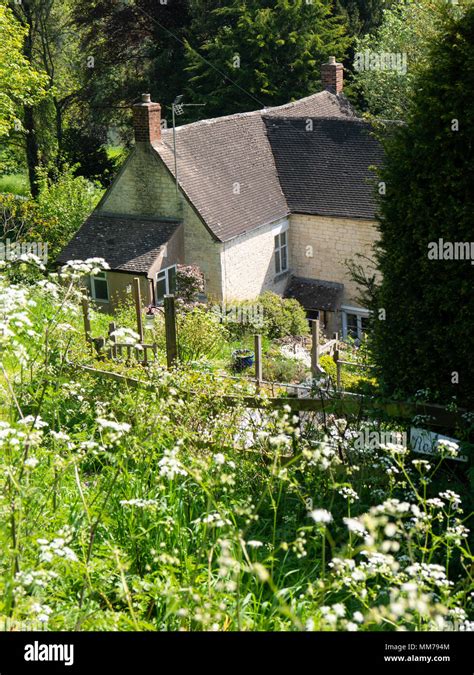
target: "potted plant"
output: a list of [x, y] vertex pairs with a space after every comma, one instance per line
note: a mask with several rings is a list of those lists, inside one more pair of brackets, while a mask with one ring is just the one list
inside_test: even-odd
[[253, 365], [255, 356], [253, 351], [249, 349], [237, 349], [232, 352], [232, 356], [234, 364], [235, 370], [242, 370]]

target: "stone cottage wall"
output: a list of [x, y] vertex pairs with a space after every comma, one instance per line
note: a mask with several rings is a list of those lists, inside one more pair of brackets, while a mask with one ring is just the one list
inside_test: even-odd
[[[234, 300], [253, 299], [267, 290], [283, 294], [290, 274], [275, 275], [274, 236], [281, 230], [281, 226], [287, 223], [286, 218], [277, 222], [264, 226], [224, 243], [222, 253], [222, 261], [224, 292], [224, 300], [229, 301]], [[291, 270], [292, 263], [291, 258], [289, 264]]]
[[221, 244], [215, 241], [189, 202], [180, 191], [176, 191], [175, 181], [162, 161], [149, 145], [139, 143], [132, 152], [126, 164], [108, 193], [100, 204], [99, 209], [106, 212], [153, 216], [160, 218], [173, 218], [182, 220], [184, 227], [184, 256], [186, 264], [199, 264], [206, 281], [206, 290], [209, 296], [222, 300]]
[[360, 291], [357, 285], [351, 278], [345, 260], [357, 260], [356, 253], [374, 259], [374, 245], [379, 237], [376, 221], [367, 220], [357, 220], [309, 215], [292, 214], [290, 218], [290, 256], [292, 271], [298, 276], [342, 283], [344, 284], [342, 304], [354, 306], [360, 306], [358, 299]]

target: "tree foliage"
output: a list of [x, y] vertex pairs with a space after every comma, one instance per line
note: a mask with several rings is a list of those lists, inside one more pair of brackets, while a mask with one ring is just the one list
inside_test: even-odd
[[358, 36], [365, 34], [370, 33], [382, 23], [384, 11], [393, 5], [394, 0], [335, 0], [335, 6], [338, 11], [347, 17], [349, 31], [351, 35]]
[[365, 35], [357, 40], [355, 46], [355, 54], [371, 55], [394, 54], [399, 58], [400, 69], [388, 69], [376, 66], [354, 71], [354, 89], [362, 98], [366, 107], [371, 114], [389, 119], [397, 120], [405, 118], [410, 95], [417, 80], [417, 72], [426, 66], [429, 55], [429, 46], [441, 28], [446, 4], [444, 0], [403, 0], [384, 12], [382, 24], [373, 34]]
[[39, 187], [39, 195], [37, 199], [22, 199], [12, 195], [0, 195], [0, 241], [23, 242], [39, 241], [48, 243], [49, 264], [53, 268], [56, 256], [82, 224], [95, 206], [101, 194], [99, 189], [81, 176], [75, 178], [73, 169], [67, 168], [51, 180], [44, 169], [40, 170]]
[[468, 260], [432, 260], [428, 256], [430, 242], [471, 242], [474, 230], [473, 159], [474, 99], [474, 9], [471, 5], [461, 18], [447, 17], [444, 32], [431, 46], [429, 62], [419, 74], [406, 125], [399, 125], [383, 138], [387, 158], [381, 177], [388, 189], [381, 205], [381, 238], [378, 259], [383, 278], [374, 305], [372, 349], [386, 390], [412, 396], [417, 390], [429, 388], [444, 402], [454, 396], [461, 405], [472, 406], [474, 402], [473, 333], [474, 299], [473, 292], [473, 267]]
[[250, 0], [244, 3], [239, 0], [232, 0], [227, 7], [215, 9], [213, 13], [220, 24], [219, 28], [199, 45], [197, 50], [187, 44], [187, 68], [191, 75], [188, 88], [189, 95], [196, 101], [206, 103], [206, 117], [281, 104], [311, 94], [320, 88], [320, 65], [332, 53], [342, 58], [350, 40], [344, 35], [344, 26], [341, 18], [331, 14], [331, 3], [324, 0], [316, 0], [309, 5], [303, 0]]
[[21, 105], [31, 105], [41, 99], [45, 92], [46, 78], [45, 74], [33, 68], [24, 54], [24, 43], [27, 32], [15, 18], [12, 11], [1, 1], [0, 9], [0, 137], [8, 135], [20, 120], [19, 109]]

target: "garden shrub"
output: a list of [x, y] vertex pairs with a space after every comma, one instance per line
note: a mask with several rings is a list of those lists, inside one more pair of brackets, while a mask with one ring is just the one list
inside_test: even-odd
[[37, 200], [23, 198], [10, 194], [0, 194], [0, 239], [4, 240], [30, 242], [35, 241], [48, 243], [49, 266], [54, 266], [54, 262], [59, 252], [79, 228], [98, 202], [102, 191], [82, 177], [74, 177], [69, 168], [63, 173], [53, 183], [43, 171], [40, 183], [40, 193]]
[[190, 311], [178, 313], [177, 320], [178, 346], [178, 352], [180, 360], [184, 362], [194, 361], [204, 356], [211, 357], [215, 355], [221, 350], [223, 342], [229, 337], [224, 326], [222, 326], [216, 316], [203, 307], [195, 307]]
[[265, 333], [269, 338], [279, 338], [289, 336], [299, 336], [307, 334], [309, 330], [308, 322], [305, 311], [301, 304], [296, 299], [286, 299], [272, 292], [265, 292], [259, 297], [259, 301], [263, 306]]
[[177, 271], [176, 278], [177, 286], [176, 297], [182, 300], [186, 303], [193, 303], [198, 301], [198, 296], [204, 292], [204, 277], [199, 267], [195, 265], [177, 265]]
[[[343, 390], [369, 395], [374, 393], [377, 389], [377, 383], [375, 379], [359, 373], [362, 372], [357, 367], [343, 366], [341, 374], [341, 386]], [[323, 354], [319, 360], [321, 366], [331, 379], [334, 385], [336, 385], [337, 379], [337, 369], [336, 364], [331, 356], [327, 354]]]
[[40, 191], [37, 201], [38, 206], [37, 213], [40, 218], [51, 224], [48, 234], [50, 259], [52, 263], [63, 246], [65, 246], [97, 204], [102, 193], [101, 189], [81, 176], [74, 176], [74, 167], [66, 167], [63, 172], [52, 178], [48, 177], [46, 171], [42, 171], [39, 183]]
[[227, 312], [227, 316], [224, 320], [231, 336], [234, 339], [241, 339], [244, 335], [259, 333], [272, 339], [290, 336], [300, 336], [308, 333], [308, 323], [304, 309], [298, 301], [293, 299], [286, 299], [272, 292], [266, 292], [254, 300], [232, 302], [228, 305], [218, 305], [214, 307], [214, 311], [224, 317]]
[[263, 379], [269, 381], [285, 383], [299, 383], [305, 380], [308, 374], [309, 370], [301, 360], [281, 355], [277, 348], [268, 351], [263, 358], [262, 369]]
[[[380, 200], [379, 239], [377, 260], [381, 281], [369, 307], [376, 317], [383, 307], [384, 320], [374, 320], [369, 338], [374, 363], [385, 395], [409, 399], [419, 390], [429, 388], [441, 403], [449, 404], [454, 398], [459, 406], [470, 410], [474, 408], [474, 385], [473, 332], [474, 300], [472, 270], [465, 249], [473, 239], [474, 192], [472, 188], [472, 131], [474, 124], [474, 8], [471, 3], [459, 3], [458, 11], [446, 23], [438, 39], [432, 44], [428, 63], [418, 70], [413, 88], [414, 94], [407, 107], [406, 124], [393, 126], [390, 133], [381, 126], [379, 135], [384, 149], [384, 163], [377, 179], [387, 185], [387, 194]], [[455, 260], [457, 245], [461, 246], [461, 259]]]

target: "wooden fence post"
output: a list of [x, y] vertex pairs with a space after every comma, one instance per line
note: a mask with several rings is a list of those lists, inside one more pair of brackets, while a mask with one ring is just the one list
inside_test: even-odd
[[339, 360], [339, 349], [338, 332], [334, 333], [335, 344], [333, 354], [333, 360], [336, 365], [336, 385], [339, 390], [341, 387], [341, 374], [342, 364]]
[[165, 295], [164, 298], [165, 324], [167, 364], [168, 368], [172, 367], [178, 356], [176, 324], [176, 312], [174, 295]]
[[311, 358], [311, 365], [312, 375], [314, 379], [318, 375], [319, 359], [319, 347], [320, 325], [319, 319], [311, 321], [312, 335]]
[[86, 342], [91, 343], [91, 328], [89, 310], [89, 303], [87, 299], [83, 297], [82, 302], [83, 318], [84, 324], [85, 336]]
[[149, 304], [155, 305], [155, 287], [153, 279], [148, 279], [149, 283], [149, 298], [150, 302]]
[[136, 276], [133, 281], [134, 285], [134, 296], [136, 309], [137, 325], [137, 332], [140, 338], [140, 342], [143, 343], [144, 341], [143, 323], [142, 316], [142, 308], [140, 286], [140, 279]]
[[256, 391], [259, 392], [261, 386], [261, 382], [263, 378], [262, 373], [262, 337], [259, 333], [254, 336], [255, 367]]
[[109, 339], [112, 344], [109, 349], [109, 354], [111, 359], [117, 356], [117, 348], [113, 345], [116, 341], [116, 336], [111, 334], [116, 330], [116, 326], [115, 322], [111, 322], [109, 325]]

